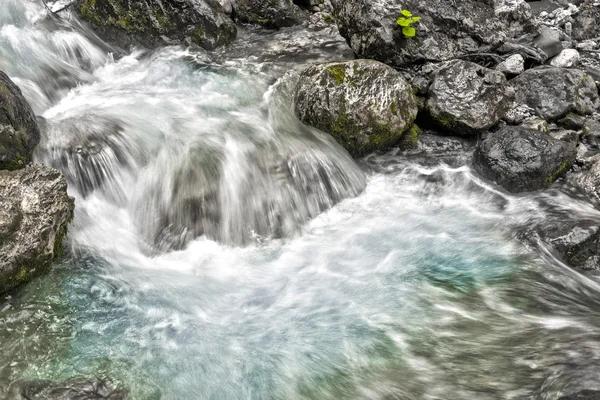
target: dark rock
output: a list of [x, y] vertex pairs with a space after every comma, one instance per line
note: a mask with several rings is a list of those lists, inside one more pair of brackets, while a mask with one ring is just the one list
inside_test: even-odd
[[565, 174], [571, 167], [575, 160], [576, 152], [575, 145], [555, 139], [544, 133], [519, 127], [508, 126], [498, 131], [490, 134], [480, 142], [475, 152], [474, 161], [474, 168], [482, 177], [494, 181], [510, 192], [516, 192], [532, 191], [547, 188], [558, 178]]
[[[393, 66], [401, 66], [405, 64], [426, 61], [442, 61], [471, 54], [485, 52], [501, 44], [513, 35], [520, 36], [527, 32], [535, 32], [534, 18], [529, 18], [522, 12], [517, 12], [513, 5], [517, 3], [524, 11], [529, 6], [522, 1], [499, 1], [496, 8], [493, 1], [470, 0], [451, 1], [447, 0], [369, 0], [332, 0], [334, 14], [340, 32], [358, 57], [375, 59]], [[401, 27], [395, 22], [404, 8], [422, 19], [413, 26], [416, 30], [416, 36], [412, 38], [404, 38]], [[517, 21], [513, 16], [518, 16], [522, 21]]]
[[584, 390], [577, 393], [561, 397], [557, 400], [600, 400], [600, 391], [590, 390]]
[[564, 218], [553, 224], [547, 224], [541, 237], [547, 242], [558, 252], [568, 265], [575, 268], [590, 269], [596, 269], [600, 268], [600, 221], [582, 219], [578, 220]]
[[296, 5], [290, 0], [236, 0], [234, 8], [236, 17], [239, 21], [260, 25], [268, 28], [277, 29], [283, 27], [297, 25], [307, 19], [307, 15]]
[[27, 281], [47, 268], [52, 260], [61, 255], [63, 248], [63, 240], [67, 231], [67, 226], [73, 216], [74, 200], [67, 195], [67, 185], [63, 176], [56, 170], [40, 165], [32, 165], [18, 171], [0, 171], [0, 293], [10, 290]]
[[549, 58], [553, 57], [559, 54], [563, 49], [560, 32], [553, 29], [547, 28], [542, 29], [539, 35], [534, 39], [533, 44], [543, 51], [547, 56]]
[[579, 41], [598, 37], [600, 32], [598, 30], [599, 26], [598, 24], [600, 18], [598, 14], [599, 11], [597, 6], [594, 6], [594, 0], [585, 0], [580, 6], [580, 11], [574, 18], [572, 26], [572, 38]]
[[[416, 99], [410, 86], [400, 73], [380, 62], [361, 60], [313, 65], [302, 72], [295, 94], [295, 112], [299, 119], [305, 123], [329, 133], [354, 156], [360, 156], [378, 149], [385, 149], [396, 144], [409, 129], [416, 117], [418, 111]], [[417, 131], [407, 132], [415, 143]]]
[[9, 400], [126, 400], [130, 399], [128, 391], [116, 388], [109, 382], [99, 380], [93, 381], [81, 378], [76, 378], [68, 381], [59, 383], [50, 381], [36, 381], [24, 382], [19, 385], [9, 393]]
[[25, 167], [31, 161], [33, 151], [40, 140], [40, 132], [36, 122], [36, 118], [30, 106], [23, 96], [19, 88], [11, 81], [7, 75], [0, 71], [0, 170], [4, 169], [13, 170]]
[[180, 43], [195, 44], [208, 50], [227, 44], [235, 39], [237, 31], [236, 27], [217, 0], [78, 0], [74, 8], [81, 18], [89, 23], [100, 37], [109, 42], [125, 47], [132, 45], [141, 45], [152, 48], [163, 44]]
[[433, 82], [429, 88], [427, 103], [427, 109], [434, 120], [445, 130], [461, 135], [475, 134], [488, 129], [499, 121], [505, 115], [512, 103], [514, 95], [512, 87], [508, 83], [503, 73], [482, 67], [476, 63], [458, 60], [454, 60], [439, 68], [434, 74]]
[[592, 113], [598, 109], [600, 103], [597, 89], [593, 79], [583, 71], [575, 69], [570, 69], [547, 67], [538, 67], [527, 71], [510, 81], [515, 90], [517, 104], [524, 104], [534, 109], [537, 115], [545, 119], [553, 120], [558, 119], [571, 112], [583, 115]]
[[585, 117], [572, 113], [570, 113], [558, 121], [558, 125], [564, 128], [573, 130], [577, 130], [582, 129], [586, 121]]

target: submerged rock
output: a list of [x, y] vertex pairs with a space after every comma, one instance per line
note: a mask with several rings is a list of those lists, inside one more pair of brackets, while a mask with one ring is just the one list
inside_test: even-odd
[[63, 253], [63, 240], [67, 232], [67, 227], [73, 215], [74, 200], [68, 196], [66, 181], [59, 171], [40, 165], [33, 165], [17, 171], [0, 171], [0, 293], [10, 290], [27, 281], [47, 268], [52, 260]]
[[354, 156], [360, 156], [378, 149], [385, 149], [397, 143], [405, 134], [416, 136], [410, 138], [415, 142], [417, 132], [408, 132], [416, 117], [418, 111], [416, 99], [408, 82], [395, 70], [379, 62], [363, 60], [313, 65], [302, 72], [295, 94], [295, 112], [299, 119], [305, 123], [329, 133]]
[[4, 169], [13, 170], [25, 167], [31, 161], [33, 151], [40, 140], [40, 132], [36, 122], [36, 118], [30, 106], [22, 95], [21, 91], [10, 79], [6, 74], [0, 71], [0, 170]]
[[435, 72], [432, 84], [429, 88], [427, 103], [427, 109], [434, 120], [446, 130], [460, 135], [475, 134], [488, 129], [499, 121], [506, 113], [512, 104], [513, 92], [503, 73], [482, 67], [476, 63], [458, 60], [447, 63]]
[[236, 27], [217, 0], [143, 0], [134, 2], [127, 0], [78, 0], [74, 8], [81, 18], [89, 23], [101, 38], [109, 42], [122, 46], [136, 45], [140, 44], [151, 48], [163, 44], [182, 43], [195, 44], [208, 50], [227, 44], [235, 39], [237, 32]]
[[514, 193], [537, 190], [547, 188], [558, 178], [565, 174], [571, 167], [575, 161], [576, 151], [574, 144], [555, 139], [545, 133], [520, 127], [508, 126], [498, 131], [490, 134], [480, 142], [475, 152], [474, 161], [474, 168], [481, 176], [495, 182], [510, 192]]
[[[522, 17], [522, 11], [515, 13], [515, 9], [526, 10], [530, 7], [522, 0], [483, 1], [477, 0], [450, 1], [446, 0], [408, 0], [400, 2], [395, 0], [332, 0], [333, 9], [340, 32], [358, 57], [363, 58], [371, 58], [395, 66], [424, 61], [441, 61], [470, 54], [485, 52], [503, 43], [507, 38], [536, 30], [533, 18]], [[408, 39], [402, 34], [402, 29], [396, 21], [404, 8], [422, 19], [412, 25], [416, 30], [416, 36]]]
[[515, 89], [517, 104], [524, 104], [534, 109], [537, 115], [545, 119], [553, 120], [561, 118], [570, 112], [574, 112], [581, 115], [590, 114], [597, 110], [600, 104], [597, 88], [593, 78], [582, 70], [548, 67], [539, 67], [526, 71], [510, 82]]
[[94, 381], [81, 378], [76, 378], [65, 382], [39, 381], [32, 381], [22, 383], [9, 394], [9, 400], [128, 400], [130, 397], [127, 391], [113, 387], [112, 383], [99, 380]]
[[256, 24], [269, 28], [277, 29], [283, 27], [296, 25], [308, 18], [302, 10], [290, 0], [236, 0], [234, 8], [236, 17], [239, 21]]

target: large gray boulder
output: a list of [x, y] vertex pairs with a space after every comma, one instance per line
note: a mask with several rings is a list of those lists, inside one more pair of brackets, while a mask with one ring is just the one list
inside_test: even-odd
[[40, 165], [30, 165], [24, 169], [13, 171], [0, 171], [0, 293], [10, 290], [27, 281], [47, 268], [52, 260], [61, 255], [63, 248], [63, 240], [67, 232], [67, 227], [73, 215], [74, 200], [67, 195], [67, 185], [63, 176], [56, 170]]
[[208, 50], [227, 44], [235, 39], [237, 32], [236, 26], [226, 14], [220, 3], [216, 0], [78, 0], [75, 6], [75, 10], [81, 18], [89, 23], [100, 37], [109, 42], [124, 47], [132, 45], [141, 45], [152, 48], [164, 44], [180, 43], [189, 44], [195, 44]]
[[446, 130], [461, 135], [476, 134], [488, 129], [499, 121], [506, 114], [512, 103], [514, 95], [513, 90], [507, 82], [505, 75], [501, 72], [485, 68], [475, 63], [458, 60], [454, 60], [444, 65], [436, 71], [428, 93], [427, 108], [433, 119]]
[[238, 21], [256, 24], [269, 28], [276, 29], [283, 27], [296, 25], [307, 19], [307, 15], [296, 5], [290, 0], [236, 0], [234, 7], [235, 15]]
[[[368, 0], [331, 0], [339, 30], [357, 56], [361, 58], [372, 58], [393, 66], [401, 66], [405, 64], [423, 61], [442, 61], [470, 54], [487, 52], [500, 45], [512, 36], [520, 36], [525, 33], [535, 31], [534, 19], [526, 17], [521, 10], [528, 10], [529, 6], [522, 0], [500, 1], [484, 0]], [[412, 38], [405, 38], [400, 27], [396, 21], [403, 9], [423, 19], [413, 25], [417, 35]]]
[[33, 151], [40, 140], [40, 132], [36, 122], [36, 118], [30, 106], [23, 96], [20, 90], [9, 78], [6, 74], [0, 71], [0, 170], [4, 169], [13, 170], [25, 167], [31, 160]]
[[[360, 156], [378, 149], [385, 149], [397, 143], [406, 133], [414, 122], [418, 111], [416, 99], [410, 86], [400, 73], [382, 63], [367, 60], [354, 61], [312, 65], [302, 72], [295, 94], [295, 112], [299, 119], [305, 123], [329, 133], [354, 156]], [[415, 142], [417, 137], [410, 137]]]
[[490, 134], [478, 144], [474, 158], [474, 169], [483, 177], [495, 182], [510, 192], [514, 193], [544, 189], [548, 187], [558, 178], [565, 174], [571, 167], [575, 161], [576, 151], [574, 144], [555, 139], [545, 133], [520, 127], [508, 126], [498, 131]]
[[590, 114], [597, 110], [600, 105], [598, 92], [593, 78], [583, 71], [575, 69], [571, 69], [548, 67], [538, 67], [527, 71], [510, 81], [515, 90], [517, 104], [524, 104], [534, 109], [537, 115], [545, 119], [551, 120], [558, 119], [572, 112], [582, 115]]

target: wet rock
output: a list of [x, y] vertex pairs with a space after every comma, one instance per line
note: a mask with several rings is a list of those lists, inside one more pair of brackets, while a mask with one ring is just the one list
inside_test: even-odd
[[508, 75], [518, 75], [524, 72], [524, 60], [523, 56], [519, 54], [516, 54], [509, 57], [504, 61], [499, 64], [496, 68], [496, 70], [504, 73]]
[[36, 118], [30, 106], [22, 95], [21, 91], [10, 79], [7, 75], [0, 71], [0, 170], [4, 169], [13, 170], [25, 167], [31, 161], [33, 151], [40, 140], [40, 132], [36, 122]]
[[579, 64], [580, 56], [578, 51], [574, 49], [564, 49], [555, 57], [550, 61], [551, 65], [555, 67], [570, 68], [575, 66]]
[[557, 400], [600, 400], [600, 391], [590, 390], [584, 390], [577, 393], [561, 397]]
[[45, 270], [53, 259], [61, 255], [63, 248], [63, 240], [67, 231], [67, 226], [73, 216], [74, 200], [67, 195], [67, 185], [63, 176], [56, 170], [40, 165], [33, 165], [17, 171], [0, 171], [0, 293], [10, 290]]
[[600, 103], [596, 86], [590, 75], [580, 70], [549, 67], [538, 67], [527, 71], [510, 81], [515, 90], [517, 104], [525, 104], [534, 109], [537, 115], [542, 118], [552, 120], [560, 118], [571, 112], [583, 115], [592, 113], [598, 109]]
[[260, 25], [268, 28], [277, 29], [283, 27], [297, 25], [307, 19], [307, 15], [296, 5], [290, 0], [236, 0], [234, 8], [236, 17], [239, 21], [249, 23]]
[[600, 162], [595, 162], [589, 170], [582, 174], [576, 182], [577, 186], [581, 189], [593, 200], [600, 203]]
[[553, 57], [559, 54], [563, 49], [560, 32], [554, 29], [544, 28], [538, 36], [534, 39], [533, 44], [543, 51], [547, 56], [549, 58]]
[[93, 381], [82, 378], [76, 378], [65, 382], [39, 381], [22, 382], [18, 387], [12, 390], [7, 400], [126, 400], [130, 399], [128, 391], [116, 388], [109, 382], [100, 380]]
[[461, 135], [476, 134], [489, 128], [498, 122], [506, 113], [511, 105], [514, 94], [504, 75], [500, 72], [485, 68], [475, 63], [458, 60], [454, 60], [441, 67], [435, 72], [432, 84], [429, 88], [427, 103], [427, 109], [434, 120], [444, 129], [453, 133]]
[[410, 135], [413, 142], [417, 140], [415, 132], [409, 130], [417, 114], [417, 102], [410, 86], [400, 73], [379, 62], [363, 60], [313, 65], [302, 72], [295, 94], [295, 112], [299, 119], [305, 123], [329, 133], [354, 156], [360, 156], [378, 149], [385, 149], [395, 144], [405, 135]]
[[229, 43], [235, 39], [237, 31], [236, 27], [217, 0], [142, 0], [133, 2], [128, 0], [78, 0], [74, 8], [81, 18], [89, 23], [99, 36], [105, 40], [123, 47], [127, 47], [131, 45], [140, 45], [152, 48], [165, 44], [179, 43], [188, 44], [194, 44], [209, 50]]
[[[512, 14], [511, 8], [500, 8], [507, 3], [515, 2], [498, 1], [499, 15], [496, 15], [496, 7], [493, 1], [465, 0], [458, 1], [440, 0], [408, 0], [400, 2], [395, 0], [331, 0], [339, 30], [357, 56], [361, 58], [371, 58], [395, 66], [424, 61], [442, 61], [470, 54], [489, 51], [491, 47], [499, 45], [514, 34], [535, 31], [534, 20], [507, 22], [504, 17]], [[406, 38], [396, 21], [404, 8], [422, 19], [413, 25], [416, 30], [416, 37]], [[520, 7], [528, 8], [527, 4], [520, 2]]]
[[519, 127], [508, 126], [498, 131], [490, 134], [478, 144], [474, 158], [474, 169], [483, 177], [495, 182], [510, 192], [514, 193], [537, 190], [547, 188], [558, 178], [565, 174], [571, 167], [575, 160], [576, 150], [575, 145], [555, 139], [544, 133]]

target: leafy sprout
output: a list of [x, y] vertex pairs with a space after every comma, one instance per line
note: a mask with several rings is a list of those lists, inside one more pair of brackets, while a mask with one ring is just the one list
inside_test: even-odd
[[401, 15], [396, 21], [402, 28], [403, 35], [407, 38], [414, 37], [416, 34], [416, 30], [412, 25], [417, 22], [421, 20], [421, 17], [415, 16], [408, 10], [402, 10]]

